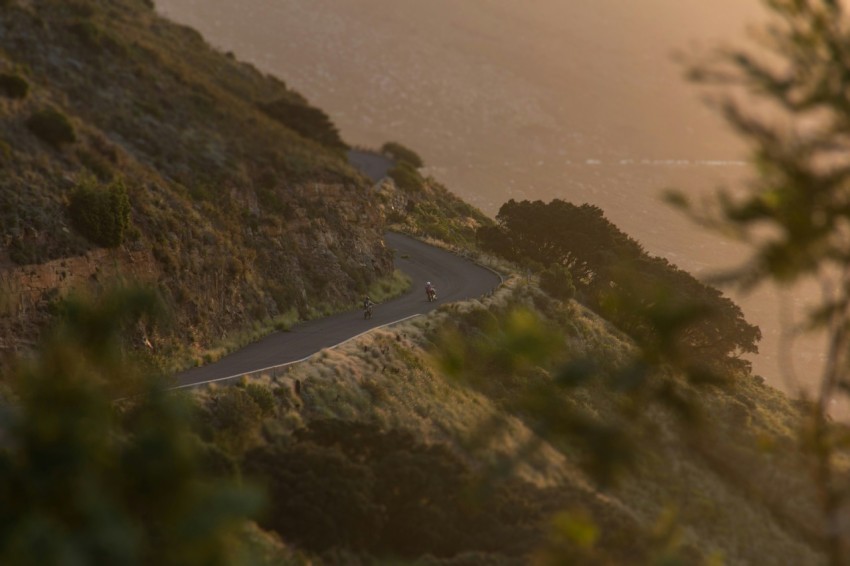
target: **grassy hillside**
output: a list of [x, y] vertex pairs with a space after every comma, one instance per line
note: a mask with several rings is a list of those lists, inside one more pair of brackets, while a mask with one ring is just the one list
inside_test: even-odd
[[[341, 552], [420, 562], [425, 551], [448, 564], [527, 563], [532, 556], [544, 563], [644, 563], [675, 558], [689, 564], [721, 559], [730, 564], [821, 563], [816, 495], [797, 447], [798, 408], [779, 392], [749, 377], [720, 386], [693, 387], [680, 382], [701, 408], [701, 425], [683, 427], [672, 412], [650, 404], [640, 408], [646, 420], [623, 422], [624, 393], [609, 386], [603, 376], [627, 365], [635, 350], [628, 338], [580, 304], [555, 300], [515, 278], [488, 299], [444, 307], [437, 312], [325, 352], [279, 376], [233, 388], [211, 389], [202, 395], [208, 440], [230, 448], [229, 458], [247, 476], [268, 484], [274, 502], [260, 523], [301, 548], [335, 563]], [[548, 400], [561, 416], [581, 415], [596, 423], [627, 428], [639, 447], [631, 471], [603, 490], [588, 472], [594, 451], [604, 444], [605, 437], [575, 437], [547, 422], [534, 392], [558, 378], [560, 367], [588, 356], [603, 363], [597, 378]], [[286, 473], [303, 499], [338, 491], [359, 499], [361, 507], [374, 506], [370, 534], [356, 532], [361, 519], [348, 513], [349, 500], [325, 501], [318, 517], [287, 501]], [[282, 464], [294, 458], [312, 461], [320, 474], [306, 476]], [[434, 540], [433, 547], [393, 536], [393, 524], [410, 530], [409, 539]], [[355, 488], [333, 469], [347, 468], [360, 479]], [[335, 535], [327, 532], [323, 516], [336, 516]], [[416, 479], [419, 473], [446, 484], [438, 488]], [[398, 467], [396, 476], [388, 476], [384, 465]], [[236, 418], [235, 407], [251, 407]], [[456, 529], [458, 539], [442, 529]], [[386, 498], [394, 491], [401, 501]], [[492, 519], [481, 524], [481, 513]], [[285, 517], [299, 517], [297, 525]]]
[[387, 216], [394, 229], [422, 238], [432, 238], [453, 246], [469, 251], [478, 247], [475, 235], [478, 228], [492, 225], [493, 221], [479, 210], [461, 199], [431, 177], [421, 179], [421, 184], [412, 189], [397, 191], [403, 196], [400, 203], [396, 204]]
[[364, 193], [368, 185], [345, 161], [342, 142], [326, 115], [278, 80], [209, 47], [197, 32], [161, 19], [146, 0], [8, 1], [0, 5], [0, 216], [0, 347], [12, 351], [34, 339], [50, 313], [52, 303], [71, 287], [93, 287], [115, 275], [154, 282], [176, 316], [170, 334], [153, 334], [140, 327], [138, 340], [147, 340], [159, 353], [168, 353], [180, 343], [199, 350], [258, 321], [309, 316], [313, 310], [348, 304], [374, 280], [391, 272], [391, 257], [380, 241], [383, 219]]
[[[29, 453], [75, 455], [58, 431], [103, 457], [70, 459], [69, 491], [79, 488], [84, 510], [102, 521], [102, 507], [88, 504], [88, 495], [111, 489], [143, 510], [156, 543], [160, 525], [132, 485], [142, 470], [162, 486], [159, 458], [139, 457], [146, 465], [120, 475], [134, 449], [161, 445], [144, 441], [149, 430], [178, 457], [164, 462], [267, 489], [267, 509], [239, 538], [271, 563], [552, 564], [693, 563], [822, 563], [822, 522], [799, 445], [800, 407], [738, 367], [726, 380], [695, 384], [668, 368], [628, 381], [630, 373], [647, 327], [612, 324], [563, 293], [558, 301], [528, 280], [513, 279], [488, 298], [445, 306], [427, 316], [369, 334], [276, 375], [230, 387], [211, 387], [192, 396], [195, 430], [174, 394], [114, 407], [113, 398], [144, 382], [145, 355], [126, 360], [128, 348], [112, 338], [125, 331], [159, 357], [172, 357], [182, 349], [201, 351], [229, 336], [345, 305], [381, 278], [391, 282], [391, 257], [379, 239], [385, 224], [471, 251], [478, 229], [493, 222], [399, 157], [388, 182], [374, 187], [346, 164], [344, 143], [327, 116], [281, 82], [210, 48], [196, 32], [160, 19], [146, 0], [4, 0], [0, 7], [0, 348], [10, 352], [27, 346], [58, 311], [71, 323], [40, 362], [20, 366], [4, 393], [25, 409], [0, 414], [10, 434], [26, 434], [0, 451], [14, 480], [31, 486]], [[70, 290], [84, 288], [96, 296], [115, 279], [138, 279], [154, 288], [144, 305], [162, 301], [174, 317], [167, 326], [154, 326], [136, 309], [123, 319], [108, 301], [89, 319], [60, 299]], [[1, 526], [14, 542], [21, 526], [13, 512]], [[80, 503], [57, 492], [60, 515]], [[126, 481], [88, 483], [93, 471]], [[134, 508], [117, 505], [131, 532]], [[32, 493], [50, 515], [55, 500]], [[203, 517], [203, 496], [185, 504]], [[34, 513], [23, 496], [18, 501], [22, 517]], [[165, 481], [177, 495], [200, 494]], [[52, 464], [40, 466], [47, 479], [57, 474]]]
[[469, 251], [477, 248], [476, 229], [493, 226], [494, 222], [478, 209], [458, 197], [432, 177], [423, 175], [424, 161], [415, 151], [397, 142], [386, 142], [379, 151], [359, 149], [353, 151], [353, 162], [378, 183], [373, 186], [376, 201], [394, 230], [404, 232], [420, 238], [430, 238], [443, 244]]

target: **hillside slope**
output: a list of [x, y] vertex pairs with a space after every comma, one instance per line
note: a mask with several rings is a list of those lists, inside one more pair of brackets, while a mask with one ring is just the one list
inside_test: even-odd
[[141, 327], [137, 337], [165, 354], [181, 343], [201, 348], [258, 320], [309, 315], [315, 309], [350, 303], [371, 281], [391, 271], [390, 255], [381, 242], [383, 218], [364, 196], [369, 183], [347, 165], [339, 136], [325, 115], [280, 81], [209, 47], [197, 32], [161, 19], [146, 0], [37, 0], [30, 2], [12, 0], [0, 4], [0, 280], [0, 349], [14, 351], [36, 339], [57, 297], [76, 287], [94, 288], [114, 276], [155, 283], [176, 317], [170, 335], [150, 335]]
[[[428, 316], [368, 335], [289, 369], [287, 374], [226, 388], [213, 388], [200, 395], [209, 440], [226, 448], [245, 474], [269, 486], [273, 503], [261, 524], [297, 547], [325, 558], [325, 563], [369, 563], [369, 556], [419, 564], [527, 564], [533, 555], [546, 564], [604, 564], [676, 562], [697, 563], [720, 559], [729, 564], [821, 564], [816, 494], [797, 446], [798, 409], [779, 392], [747, 376], [721, 387], [686, 388], [702, 409], [703, 426], [683, 427], [671, 413], [658, 407], [643, 407], [647, 421], [642, 425], [622, 421], [623, 393], [606, 384], [604, 374], [628, 363], [635, 345], [605, 321], [575, 302], [562, 303], [513, 278], [490, 298], [447, 306]], [[605, 444], [604, 436], [579, 438], [566, 436], [529, 405], [536, 387], [555, 379], [563, 365], [588, 356], [602, 363], [599, 377], [547, 400], [561, 415], [584, 414], [608, 427], [628, 427], [641, 446], [633, 469], [614, 485], [602, 490], [587, 472], [589, 452]], [[348, 498], [302, 507], [322, 493], [346, 493], [372, 512], [365, 518], [349, 512]], [[529, 353], [542, 336], [556, 336], [545, 356]], [[323, 473], [297, 472], [294, 460]], [[234, 419], [234, 407], [253, 417]], [[350, 473], [358, 478], [358, 487], [349, 486]], [[361, 530], [366, 519], [372, 530], [368, 536]]]
[[[746, 374], [723, 387], [678, 385], [701, 410], [704, 427], [683, 429], [671, 413], [655, 405], [636, 408], [646, 419], [632, 432], [643, 448], [620, 483], [603, 491], [587, 470], [593, 450], [603, 447], [613, 461], [622, 456], [610, 435], [568, 436], [546, 419], [546, 410], [586, 416], [610, 429], [630, 427], [621, 412], [625, 395], [605, 381], [605, 375], [627, 365], [636, 345], [579, 303], [556, 301], [532, 285], [513, 280], [491, 298], [443, 307], [427, 317], [366, 336], [290, 369], [285, 375], [199, 393], [198, 415], [210, 469], [266, 484], [271, 505], [260, 524], [294, 548], [339, 564], [371, 561], [468, 564], [528, 563], [532, 556], [583, 563], [659, 562], [674, 556], [690, 564], [724, 557], [729, 563], [822, 563], [816, 497], [797, 446], [799, 409], [785, 397]], [[343, 144], [328, 118], [281, 82], [208, 47], [197, 33], [157, 17], [149, 0], [3, 0], [0, 9], [0, 346], [8, 352], [28, 346], [71, 288], [98, 291], [116, 277], [154, 283], [175, 317], [169, 329], [156, 332], [141, 324], [134, 337], [165, 357], [184, 344], [199, 349], [256, 322], [283, 316], [304, 316], [352, 301], [372, 280], [391, 271], [391, 258], [380, 237], [386, 223], [467, 247], [488, 219], [416, 171], [373, 186], [346, 164]], [[534, 398], [539, 387], [555, 381], [566, 363], [596, 359], [599, 375], [554, 397]]]

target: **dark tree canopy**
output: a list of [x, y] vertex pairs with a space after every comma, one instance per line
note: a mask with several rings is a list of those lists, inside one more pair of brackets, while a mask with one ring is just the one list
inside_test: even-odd
[[484, 227], [477, 232], [482, 247], [513, 261], [541, 268], [560, 266], [569, 270], [575, 285], [592, 307], [605, 309], [609, 318], [623, 330], [634, 336], [645, 338], [651, 327], [638, 313], [651, 308], [663, 297], [665, 302], [673, 307], [700, 311], [677, 339], [689, 355], [702, 362], [719, 363], [739, 367], [748, 365], [738, 358], [741, 354], [757, 352], [757, 343], [761, 337], [760, 329], [746, 321], [740, 308], [718, 290], [703, 283], [664, 259], [649, 255], [639, 243], [607, 220], [599, 207], [587, 204], [579, 206], [560, 200], [550, 202], [510, 200], [499, 209], [496, 227]]
[[305, 137], [331, 148], [347, 150], [349, 148], [341, 138], [338, 129], [325, 112], [306, 103], [294, 102], [283, 98], [270, 103], [260, 105], [261, 109], [271, 117]]
[[568, 501], [558, 490], [542, 489], [512, 478], [494, 478], [484, 481], [446, 447], [425, 445], [409, 432], [396, 430], [382, 431], [370, 424], [334, 420], [316, 421], [290, 438], [276, 438], [273, 443], [247, 453], [243, 465], [244, 474], [268, 487], [271, 503], [262, 524], [280, 533], [284, 538], [318, 553], [339, 547], [380, 556], [415, 558], [426, 553], [437, 557], [451, 557], [466, 552], [496, 553], [514, 558], [527, 555], [541, 542], [539, 524]]
[[397, 142], [386, 142], [381, 148], [381, 153], [390, 157], [399, 163], [405, 163], [416, 169], [423, 167], [424, 163], [421, 157], [413, 150]]
[[645, 253], [640, 245], [607, 220], [599, 207], [587, 204], [579, 206], [560, 200], [554, 200], [548, 204], [541, 201], [518, 201], [510, 200], [501, 207], [497, 216], [498, 227], [485, 229], [479, 233], [483, 246], [514, 261], [523, 262], [530, 260], [537, 264], [544, 265], [558, 264], [568, 268], [577, 283], [588, 285], [598, 278], [601, 270], [617, 261], [637, 257]]

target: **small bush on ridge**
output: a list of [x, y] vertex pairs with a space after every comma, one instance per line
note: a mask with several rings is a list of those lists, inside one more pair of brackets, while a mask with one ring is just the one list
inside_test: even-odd
[[390, 157], [400, 163], [406, 163], [414, 168], [419, 168], [425, 166], [420, 156], [414, 151], [396, 142], [386, 142], [381, 149], [381, 153]]
[[115, 247], [121, 244], [130, 225], [130, 205], [125, 186], [119, 180], [106, 187], [99, 186], [95, 181], [87, 179], [80, 183], [71, 195], [69, 214], [73, 225], [81, 234], [94, 243], [107, 247]]
[[573, 298], [576, 291], [571, 274], [566, 267], [559, 265], [553, 265], [541, 272], [540, 277], [540, 287], [547, 293], [555, 298], [563, 300], [568, 300]]
[[342, 140], [336, 126], [324, 111], [310, 105], [305, 101], [295, 101], [284, 99], [280, 99], [269, 103], [259, 105], [260, 109], [272, 118], [305, 137], [331, 148], [345, 150], [349, 147]]
[[46, 143], [56, 148], [75, 142], [77, 138], [74, 128], [67, 116], [61, 112], [53, 108], [48, 108], [36, 112], [32, 114], [26, 123], [27, 127], [38, 137]]
[[422, 189], [424, 181], [418, 171], [412, 166], [406, 162], [401, 162], [388, 172], [389, 175], [400, 189], [410, 192], [418, 191]]
[[29, 91], [29, 83], [22, 77], [18, 75], [3, 73], [5, 74], [0, 74], [0, 94], [8, 98], [17, 99], [22, 99], [26, 97]]

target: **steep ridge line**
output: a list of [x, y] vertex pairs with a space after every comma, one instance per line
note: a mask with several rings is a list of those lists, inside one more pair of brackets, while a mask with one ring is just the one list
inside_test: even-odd
[[[394, 266], [408, 275], [413, 281], [412, 289], [404, 295], [376, 307], [372, 319], [364, 321], [361, 309], [357, 309], [297, 325], [287, 332], [276, 332], [225, 357], [215, 363], [190, 369], [175, 376], [176, 382], [174, 390], [240, 378], [246, 375], [272, 371], [305, 361], [323, 349], [335, 347], [378, 328], [389, 326], [429, 312], [444, 304], [478, 297], [496, 288], [503, 280], [498, 273], [460, 256], [398, 233], [386, 233], [385, 243], [395, 251]], [[431, 280], [440, 295], [436, 302], [428, 302], [425, 297], [424, 283]]]

